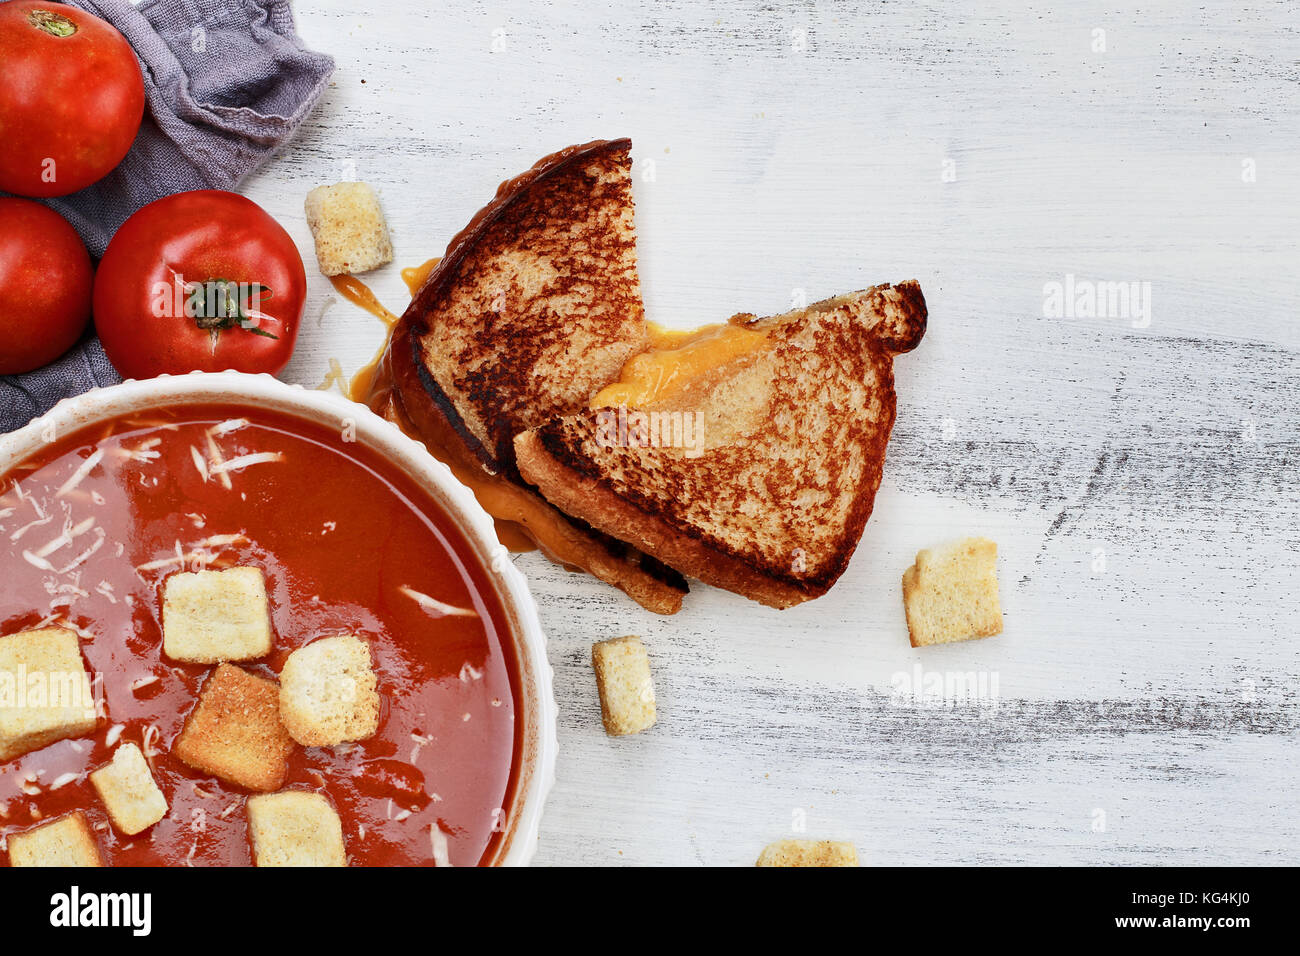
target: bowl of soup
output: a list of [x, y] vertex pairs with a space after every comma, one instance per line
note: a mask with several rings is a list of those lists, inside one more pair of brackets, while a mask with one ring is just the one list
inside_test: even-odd
[[[88, 830], [104, 865], [249, 865], [259, 859], [250, 834], [246, 802], [258, 792], [181, 759], [175, 749], [215, 667], [166, 654], [164, 602], [172, 576], [244, 568], [260, 570], [272, 638], [269, 653], [232, 662], [261, 681], [276, 682], [290, 654], [326, 637], [355, 636], [369, 649], [379, 702], [377, 731], [333, 746], [292, 746], [275, 789], [322, 794], [338, 818], [349, 865], [524, 865], [532, 856], [556, 758], [556, 709], [544, 636], [525, 580], [494, 533], [492, 521], [450, 471], [392, 424], [340, 396], [287, 385], [269, 377], [226, 372], [130, 381], [70, 399], [24, 428], [0, 437], [0, 637], [52, 629], [74, 632], [94, 697], [94, 724], [0, 762], [0, 842], [72, 815]], [[140, 833], [123, 833], [89, 777], [127, 743], [137, 746], [167, 804], [166, 816]]]

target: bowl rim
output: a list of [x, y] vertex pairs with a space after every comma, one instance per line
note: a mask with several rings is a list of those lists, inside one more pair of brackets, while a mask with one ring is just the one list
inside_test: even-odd
[[527, 685], [520, 690], [536, 709], [537, 729], [535, 746], [520, 755], [511, 826], [503, 852], [499, 850], [494, 865], [527, 866], [536, 853], [543, 810], [555, 783], [558, 748], [558, 708], [554, 694], [554, 672], [547, 655], [547, 640], [540, 621], [537, 605], [526, 580], [496, 536], [492, 520], [469, 489], [457, 480], [448, 466], [431, 455], [423, 444], [405, 434], [393, 423], [339, 393], [284, 382], [266, 373], [196, 372], [141, 380], [131, 379], [60, 400], [55, 406], [19, 429], [0, 435], [0, 476], [47, 443], [45, 435], [63, 435], [131, 411], [120, 406], [135, 403], [135, 409], [188, 403], [257, 404], [263, 399], [291, 414], [297, 409], [311, 417], [329, 416], [337, 422], [352, 419], [359, 439], [426, 488], [442, 503], [497, 587], [508, 617], [518, 626], [517, 651], [522, 656], [519, 679]]

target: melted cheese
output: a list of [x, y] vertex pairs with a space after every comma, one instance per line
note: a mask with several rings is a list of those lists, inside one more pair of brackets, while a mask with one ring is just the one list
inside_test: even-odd
[[598, 391], [589, 405], [593, 408], [625, 406], [636, 408], [648, 408], [672, 396], [688, 383], [713, 370], [764, 347], [768, 341], [766, 333], [731, 324], [710, 325], [693, 331], [670, 330], [649, 322], [650, 349], [629, 359], [624, 365], [619, 380]]

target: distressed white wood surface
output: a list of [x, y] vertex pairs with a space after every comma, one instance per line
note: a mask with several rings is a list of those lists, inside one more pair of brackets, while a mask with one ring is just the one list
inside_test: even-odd
[[[932, 313], [921, 348], [897, 361], [899, 414], [876, 510], [851, 567], [828, 597], [782, 613], [698, 585], [677, 617], [657, 618], [591, 579], [562, 572], [535, 555], [522, 557], [550, 637], [561, 716], [559, 778], [542, 826], [540, 864], [750, 864], [763, 844], [794, 831], [855, 841], [866, 863], [1296, 863], [1300, 647], [1297, 643], [1300, 425], [1300, 230], [1300, 35], [1294, 6], [1263, 2], [1161, 3], [1132, 18], [1103, 3], [818, 4], [644, 2], [606, 10], [573, 3], [404, 3], [379, 12], [336, 0], [300, 0], [301, 34], [339, 60], [334, 86], [298, 139], [247, 187], [308, 248], [301, 200], [311, 185], [357, 176], [381, 188], [398, 258], [367, 281], [397, 311], [407, 302], [397, 270], [435, 255], [505, 179], [556, 148], [597, 137], [633, 137], [642, 282], [651, 318], [686, 327], [887, 281], [919, 277]], [[907, 642], [898, 577], [920, 547], [973, 532], [998, 540], [1006, 632], [990, 641], [913, 651]], [[661, 721], [641, 737], [611, 740], [602, 733], [588, 651], [593, 639], [642, 633], [655, 666]], [[287, 380], [317, 385], [334, 357], [351, 375], [378, 347], [382, 329], [313, 274], [306, 326]], [[1044, 285], [1065, 278], [1151, 282], [1151, 321], [1043, 318]], [[916, 668], [997, 678], [998, 707], [937, 709], [891, 704], [891, 682]]]

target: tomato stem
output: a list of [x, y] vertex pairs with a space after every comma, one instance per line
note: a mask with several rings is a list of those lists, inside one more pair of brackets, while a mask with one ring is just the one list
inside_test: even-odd
[[260, 284], [245, 284], [222, 278], [213, 278], [201, 283], [195, 283], [190, 286], [185, 309], [187, 315], [193, 318], [198, 328], [210, 331], [215, 349], [215, 342], [222, 331], [237, 327], [247, 332], [278, 340], [276, 335], [253, 324], [263, 316], [256, 308], [252, 313], [247, 309], [244, 301], [247, 296], [270, 297], [272, 289]]
[[29, 12], [27, 18], [30, 24], [36, 28], [54, 37], [67, 37], [76, 33], [78, 28], [72, 20], [65, 16], [54, 11], [45, 9], [37, 9]]

